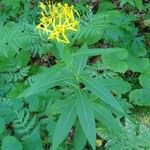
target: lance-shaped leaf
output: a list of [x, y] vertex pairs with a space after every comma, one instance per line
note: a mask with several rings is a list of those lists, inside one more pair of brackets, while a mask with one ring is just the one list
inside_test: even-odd
[[45, 91], [54, 86], [56, 86], [62, 84], [65, 80], [69, 80], [70, 78], [68, 74], [67, 76], [65, 69], [63, 65], [57, 65], [55, 66], [54, 66], [50, 69], [47, 70], [42, 73], [35, 76], [34, 79], [33, 83], [30, 86], [30, 87], [25, 90], [19, 97], [27, 97], [32, 95], [37, 94], [41, 92]]
[[104, 125], [108, 128], [112, 129], [113, 131], [117, 133], [119, 132], [119, 133], [121, 132], [121, 128], [118, 123], [115, 119], [114, 117], [109, 110], [105, 109], [103, 106], [93, 102], [90, 104], [92, 104], [92, 108], [93, 108], [96, 119], [98, 120]]
[[87, 139], [85, 135], [79, 122], [78, 122], [76, 126], [76, 128], [74, 138], [74, 142], [73, 140], [74, 145], [74, 149], [77, 150], [83, 150], [84, 147], [86, 143]]
[[85, 56], [78, 56], [80, 57], [75, 57], [74, 62], [74, 66], [77, 73], [78, 75], [81, 71], [82, 72], [86, 65], [87, 61], [88, 58]]
[[98, 48], [90, 48], [92, 49], [87, 48], [84, 44], [77, 52], [73, 54], [73, 56], [77, 56], [77, 57], [82, 55], [83, 56], [88, 56], [86, 57], [90, 56], [94, 56], [98, 55], [109, 54], [116, 53], [119, 58], [123, 59], [127, 58], [128, 54], [127, 50], [122, 48], [100, 48], [102, 49]]
[[76, 117], [76, 112], [75, 105], [73, 105], [73, 106], [69, 108], [64, 110], [59, 118], [59, 120], [57, 122], [54, 132], [52, 144], [52, 150], [56, 150], [61, 143], [65, 138], [69, 132], [75, 121]]
[[111, 106], [117, 110], [123, 113], [124, 115], [124, 111], [120, 105], [117, 101], [113, 96], [109, 90], [102, 85], [101, 84], [99, 81], [89, 77], [85, 75], [81, 75], [80, 78], [82, 83], [83, 82], [85, 84], [86, 88], [90, 90], [93, 94], [101, 98], [102, 101], [103, 99], [103, 101]]
[[120, 79], [110, 78], [106, 79], [98, 79], [98, 80], [101, 84], [102, 85], [108, 89], [112, 91], [117, 94], [122, 94], [127, 92], [131, 90], [131, 87], [129, 83], [124, 81], [125, 80]]
[[85, 134], [87, 138], [93, 149], [95, 149], [96, 138], [96, 134], [95, 121], [94, 114], [92, 109], [88, 98], [86, 94], [81, 92], [80, 90], [78, 94], [77, 93], [76, 106], [78, 115], [80, 123]]
[[[77, 73], [78, 74], [83, 71], [83, 70], [85, 67], [86, 66], [88, 57], [86, 56], [81, 55], [77, 57], [74, 57], [73, 61], [74, 59], [74, 66]], [[81, 50], [87, 48], [87, 47], [88, 46], [84, 45], [79, 49]]]

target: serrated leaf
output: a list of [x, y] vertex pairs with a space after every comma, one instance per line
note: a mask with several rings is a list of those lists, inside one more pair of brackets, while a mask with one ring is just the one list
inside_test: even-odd
[[87, 138], [93, 149], [95, 149], [96, 143], [96, 131], [95, 122], [94, 115], [93, 111], [89, 102], [89, 100], [86, 94], [81, 92], [82, 91], [80, 91], [77, 96], [76, 99], [76, 107], [80, 123], [85, 134]]

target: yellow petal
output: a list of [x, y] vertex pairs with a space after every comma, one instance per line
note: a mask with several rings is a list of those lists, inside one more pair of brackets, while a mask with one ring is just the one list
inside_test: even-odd
[[78, 31], [79, 27], [79, 22], [75, 19], [74, 15], [76, 14], [79, 16], [78, 12], [74, 9], [73, 5], [69, 6], [67, 3], [63, 5], [64, 4], [59, 3], [55, 4], [49, 2], [46, 6], [44, 3], [40, 2], [39, 5], [42, 10], [40, 18], [40, 23], [41, 24], [37, 25], [36, 29], [42, 30], [47, 33], [49, 34], [48, 37], [48, 39], [53, 39], [57, 40], [57, 42], [69, 43], [69, 40], [67, 36], [66, 31], [68, 32], [71, 31]]
[[39, 2], [39, 7], [44, 10], [45, 10], [46, 6], [41, 2]]

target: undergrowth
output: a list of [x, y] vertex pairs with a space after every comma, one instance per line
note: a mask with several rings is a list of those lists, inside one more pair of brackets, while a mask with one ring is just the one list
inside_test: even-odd
[[150, 148], [150, 77], [150, 2], [145, 0], [64, 0], [60, 1], [16, 0], [1, 0], [0, 3], [0, 146], [2, 150], [63, 150], [90, 150], [94, 149], [101, 150], [149, 150]]

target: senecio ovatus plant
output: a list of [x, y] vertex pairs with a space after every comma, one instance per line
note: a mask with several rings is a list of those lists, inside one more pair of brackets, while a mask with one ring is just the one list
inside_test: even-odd
[[[88, 58], [92, 56], [113, 54], [114, 53], [120, 56], [123, 52], [127, 53], [124, 49], [116, 48], [103, 49], [97, 48], [89, 49], [84, 43], [79, 49], [79, 46], [72, 46], [75, 44], [70, 42], [68, 34], [73, 31], [79, 31], [79, 21], [81, 18], [78, 13], [75, 9], [73, 5], [64, 4], [58, 3], [54, 4], [46, 3], [48, 4], [40, 3], [41, 12], [40, 13], [40, 23], [35, 27], [41, 31], [42, 31], [48, 35], [48, 39], [52, 42], [54, 51], [57, 51], [57, 58], [59, 59], [59, 63], [58, 63], [35, 77], [33, 83], [30, 84], [30, 87], [25, 90], [20, 96], [25, 97], [31, 96], [36, 94], [40, 94], [47, 91], [48, 92], [53, 88], [60, 87], [63, 92], [64, 100], [61, 99], [53, 103], [50, 103], [47, 107], [48, 114], [60, 114], [55, 127], [53, 135], [52, 144], [52, 149], [56, 150], [60, 144], [64, 141], [72, 127], [75, 127], [74, 141], [74, 145], [75, 149], [83, 149], [85, 145], [87, 140], [94, 150], [96, 147], [96, 124], [95, 120], [100, 121], [104, 125], [116, 133], [120, 134], [122, 131], [115, 118], [112, 114], [113, 113], [125, 115], [125, 113], [120, 104], [105, 85], [103, 80], [101, 80], [92, 76], [85, 71], [85, 69], [87, 66]], [[78, 139], [78, 135], [80, 135], [81, 141]], [[78, 34], [78, 32], [73, 32], [73, 34]]]
[[73, 5], [69, 6], [68, 4], [61, 5], [63, 4], [59, 3], [53, 4], [49, 3], [46, 5], [41, 2], [40, 3], [39, 7], [41, 8], [40, 18], [40, 22], [37, 26], [36, 29], [38, 29], [44, 31], [47, 35], [48, 33], [48, 39], [52, 40], [55, 39], [56, 39], [58, 43], [62, 42], [65, 43], [69, 43], [69, 38], [68, 40], [67, 33], [70, 31], [78, 31], [79, 27], [79, 20], [78, 22], [75, 18], [75, 13], [78, 17], [79, 15], [79, 13], [75, 10]]

